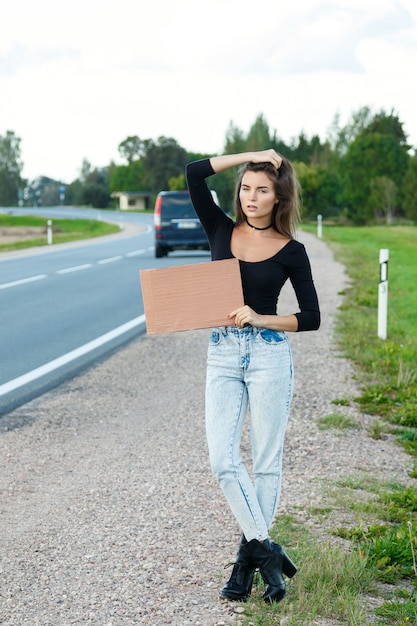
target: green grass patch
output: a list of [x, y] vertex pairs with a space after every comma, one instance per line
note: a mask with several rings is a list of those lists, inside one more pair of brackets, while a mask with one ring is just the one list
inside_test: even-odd
[[385, 434], [390, 430], [387, 424], [375, 419], [372, 423], [367, 430], [370, 437], [376, 440], [382, 439]]
[[[326, 226], [323, 232], [323, 239], [330, 244], [338, 260], [344, 264], [351, 280], [351, 286], [345, 290], [345, 298], [338, 317], [338, 329], [341, 346], [345, 355], [355, 363], [359, 369], [358, 377], [362, 386], [361, 395], [356, 399], [365, 412], [382, 416], [391, 422], [406, 427], [417, 428], [417, 228], [412, 226], [383, 227], [348, 227]], [[379, 251], [382, 247], [389, 249], [388, 298], [388, 338], [384, 341], [377, 337], [378, 286], [379, 278]], [[417, 447], [408, 445], [416, 453]]]
[[385, 618], [384, 624], [390, 624], [398, 626], [411, 626], [417, 624], [417, 594], [410, 592], [404, 592], [396, 594], [396, 599], [385, 603], [375, 611], [377, 616]]
[[[300, 568], [294, 579], [287, 580], [287, 595], [281, 603], [274, 605], [265, 605], [262, 596], [265, 586], [260, 576], [256, 575], [252, 596], [244, 606], [238, 622], [243, 626], [269, 626], [282, 623], [288, 626], [319, 623], [324, 619], [335, 625], [364, 626], [374, 624], [403, 625], [416, 623], [417, 595], [417, 575], [415, 560], [417, 549], [417, 495], [414, 489], [395, 482], [383, 481], [366, 473], [360, 473], [335, 482], [328, 481], [327, 497], [322, 506], [308, 507], [308, 525], [289, 515], [278, 516], [271, 531], [271, 539], [282, 544], [290, 557]], [[333, 535], [345, 540], [341, 545], [315, 537], [315, 531], [336, 507], [350, 518], [353, 510], [360, 523], [355, 527], [333, 529]], [[368, 596], [377, 599], [376, 608], [369, 604]]]
[[302, 624], [312, 624], [319, 618], [331, 619], [333, 624], [356, 625], [368, 623], [361, 600], [362, 594], [368, 592], [373, 587], [373, 575], [365, 556], [354, 550], [347, 552], [338, 546], [313, 541], [307, 529], [289, 516], [278, 517], [272, 537], [283, 543], [289, 555], [300, 568], [295, 577], [287, 582], [287, 596], [281, 603], [273, 605], [265, 605], [262, 596], [265, 587], [259, 576], [255, 577], [255, 583], [251, 599], [244, 605], [244, 614], [238, 621], [245, 626], [267, 626], [283, 623], [287, 626], [298, 626]]
[[[345, 506], [356, 511], [362, 518], [360, 525], [353, 528], [340, 528], [334, 531], [338, 536], [352, 541], [355, 548], [367, 561], [377, 581], [395, 586], [390, 592], [391, 597], [375, 611], [376, 616], [386, 618], [385, 624], [414, 624], [417, 617], [417, 573], [416, 564], [417, 542], [417, 493], [414, 487], [406, 487], [397, 483], [387, 484], [366, 476], [351, 477], [337, 483], [338, 489], [335, 493], [339, 507], [344, 493]], [[370, 491], [374, 496], [367, 500], [354, 499], [354, 494], [357, 489]], [[409, 582], [406, 587], [400, 585], [404, 580]], [[364, 521], [364, 519], [378, 520], [371, 523]], [[346, 490], [351, 490], [350, 497]]]
[[[54, 219], [52, 220], [53, 238], [53, 244], [61, 243], [97, 237], [116, 233], [121, 231], [117, 225], [95, 220], [71, 219]], [[0, 244], [0, 251], [10, 251], [45, 245], [47, 244], [47, 219], [33, 216], [13, 216], [5, 214], [0, 214], [0, 228], [5, 227], [20, 228], [23, 234], [27, 228], [41, 228], [44, 230], [32, 238], [14, 242]]]
[[411, 578], [413, 574], [413, 553], [417, 547], [417, 540], [415, 536], [411, 539], [408, 523], [395, 526], [384, 524], [375, 524], [348, 529], [338, 529], [338, 536], [355, 541], [360, 554], [366, 554], [369, 561], [377, 570], [379, 580], [389, 583], [395, 583], [401, 578]]
[[401, 488], [400, 484], [396, 482], [385, 482], [377, 478], [371, 476], [367, 473], [358, 473], [352, 476], [348, 476], [342, 480], [331, 483], [339, 487], [346, 487], [352, 490], [364, 490], [369, 492], [378, 494], [383, 490], [392, 490]]
[[394, 428], [390, 428], [390, 432], [396, 435], [399, 442], [403, 447], [405, 451], [414, 456], [417, 456], [417, 429]]
[[318, 427], [322, 430], [328, 430], [333, 428], [338, 430], [349, 429], [357, 429], [358, 427], [355, 421], [348, 417], [340, 413], [336, 412], [329, 415], [321, 417], [317, 420]]
[[342, 398], [338, 399], [332, 400], [332, 404], [334, 404], [340, 406], [350, 406], [351, 402], [349, 398]]
[[[341, 505], [341, 494], [340, 489], [351, 490], [350, 498], [345, 490], [345, 506], [354, 509], [362, 518], [360, 525], [352, 528], [340, 528], [334, 531], [338, 536], [352, 541], [355, 548], [367, 561], [377, 581], [395, 586], [390, 599], [382, 604], [376, 611], [376, 615], [388, 619], [384, 624], [401, 624], [414, 623], [417, 616], [417, 570], [416, 565], [417, 543], [417, 493], [414, 487], [406, 487], [397, 483], [387, 484], [366, 476], [356, 476], [337, 483], [339, 489], [336, 493], [338, 504]], [[357, 489], [368, 489], [374, 496], [366, 501], [357, 498], [354, 505], [352, 496]], [[402, 581], [408, 581], [407, 587], [400, 586]], [[372, 523], [365, 520], [374, 519]]]

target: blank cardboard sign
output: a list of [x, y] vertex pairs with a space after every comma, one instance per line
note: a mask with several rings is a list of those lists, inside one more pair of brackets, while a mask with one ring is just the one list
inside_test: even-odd
[[145, 270], [141, 270], [140, 274], [147, 329], [148, 334], [164, 333], [232, 325], [234, 321], [226, 317], [230, 312], [244, 304], [239, 263], [238, 259], [232, 259], [206, 262], [195, 264]]

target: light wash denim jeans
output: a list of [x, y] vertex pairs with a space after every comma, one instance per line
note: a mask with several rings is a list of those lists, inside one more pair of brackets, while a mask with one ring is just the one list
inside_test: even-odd
[[[281, 491], [282, 457], [285, 433], [293, 391], [293, 366], [291, 350], [285, 333], [249, 326], [242, 329], [232, 326], [212, 329], [208, 350], [206, 389], [206, 429], [211, 467], [240, 526], [247, 540], [265, 540], [274, 519]], [[253, 468], [253, 482], [250, 477], [241, 455], [240, 446], [243, 426], [249, 408]]]

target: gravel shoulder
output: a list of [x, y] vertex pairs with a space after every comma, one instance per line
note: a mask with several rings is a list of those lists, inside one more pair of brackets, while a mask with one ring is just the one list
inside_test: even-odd
[[[218, 601], [218, 591], [229, 573], [222, 568], [233, 559], [240, 532], [209, 469], [204, 430], [204, 388], [207, 330], [166, 335], [142, 337], [87, 372], [0, 419], [1, 486], [0, 491], [0, 623], [6, 626], [40, 625], [47, 626], [88, 625], [102, 626], [165, 625], [222, 626], [237, 623], [240, 607]], [[347, 279], [342, 266], [335, 262], [327, 244], [308, 234], [301, 234], [311, 260], [323, 314], [322, 328], [317, 332], [291, 335], [296, 375], [295, 395], [286, 440], [283, 489], [279, 512], [294, 512], [308, 525], [308, 505], [324, 503], [326, 481], [366, 472], [382, 480], [396, 480], [408, 485], [412, 461], [390, 436], [380, 440], [371, 439], [366, 430], [373, 418], [360, 413], [354, 405], [335, 407], [331, 400], [354, 397], [358, 391], [351, 364], [342, 357], [334, 341], [334, 320]], [[339, 433], [318, 430], [317, 419], [336, 410], [351, 415], [360, 428]], [[293, 310], [294, 304], [290, 290], [286, 288], [280, 310]]]

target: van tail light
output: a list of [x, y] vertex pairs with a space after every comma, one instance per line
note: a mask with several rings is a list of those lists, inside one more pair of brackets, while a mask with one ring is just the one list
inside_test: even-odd
[[162, 197], [158, 196], [156, 201], [154, 213], [154, 224], [155, 230], [160, 230], [161, 224], [161, 211]]

